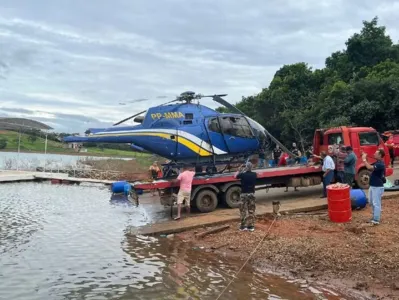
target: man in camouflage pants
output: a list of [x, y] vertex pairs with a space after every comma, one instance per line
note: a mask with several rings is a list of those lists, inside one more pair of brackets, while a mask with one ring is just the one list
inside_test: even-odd
[[248, 161], [245, 166], [241, 166], [239, 170], [234, 176], [241, 181], [241, 197], [240, 209], [241, 223], [240, 230], [243, 231], [247, 230], [254, 231], [255, 219], [256, 200], [255, 195], [255, 188], [257, 176], [257, 173], [252, 171], [252, 164]]

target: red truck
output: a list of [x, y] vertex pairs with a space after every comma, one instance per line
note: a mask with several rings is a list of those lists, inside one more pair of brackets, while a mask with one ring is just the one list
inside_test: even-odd
[[[233, 172], [210, 175], [197, 175], [194, 179], [192, 184], [191, 205], [197, 207], [200, 212], [210, 212], [216, 209], [219, 202], [224, 202], [229, 208], [237, 208], [239, 204], [240, 194], [241, 190], [240, 185], [240, 181], [234, 178]], [[339, 127], [326, 130], [320, 129], [315, 131], [313, 146], [315, 154], [319, 155], [322, 150], [332, 153], [335, 146], [343, 141], [344, 145], [351, 145], [359, 158], [361, 150], [368, 153], [371, 158], [378, 148], [385, 148], [387, 155], [385, 159], [387, 167], [389, 164], [389, 157], [387, 149], [376, 130], [372, 128], [360, 127]], [[276, 187], [307, 187], [321, 184], [322, 180], [322, 172], [320, 163], [316, 162], [313, 166], [309, 164], [274, 168], [256, 169], [257, 175], [257, 190]], [[173, 205], [174, 201], [174, 194], [177, 194], [179, 188], [177, 183], [170, 179], [163, 179], [150, 182], [137, 182], [133, 184], [133, 192], [138, 200], [138, 194], [143, 190], [158, 189], [160, 192], [160, 200], [162, 205], [169, 206]], [[363, 163], [358, 158], [356, 182], [360, 188], [368, 188], [368, 184], [370, 172], [365, 167]], [[393, 174], [393, 168], [387, 168], [386, 177]]]
[[385, 150], [386, 155], [384, 159], [385, 165], [387, 166], [386, 175], [387, 177], [393, 175], [393, 169], [389, 167], [390, 165], [390, 159], [388, 147], [384, 143], [379, 134], [376, 130], [370, 127], [337, 127], [326, 130], [318, 129], [315, 133], [313, 144], [315, 154], [319, 154], [321, 151], [325, 151], [330, 154], [333, 154], [334, 148], [342, 142], [346, 146], [352, 146], [354, 152], [358, 157], [356, 169], [356, 176], [355, 178], [357, 186], [362, 189], [367, 189], [369, 186], [369, 181], [370, 171], [368, 171], [361, 159], [361, 153], [366, 152], [371, 163], [375, 162], [374, 155], [377, 149], [381, 148]]

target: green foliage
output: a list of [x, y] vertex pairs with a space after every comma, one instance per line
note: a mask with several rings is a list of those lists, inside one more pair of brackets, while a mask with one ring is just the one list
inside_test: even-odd
[[37, 138], [37, 136], [35, 135], [28, 135], [28, 141], [32, 144], [36, 142]]
[[0, 149], [5, 149], [7, 146], [7, 138], [1, 137], [0, 140]]
[[276, 72], [269, 86], [265, 88], [257, 95], [243, 98], [236, 106], [250, 117], [255, 119], [264, 126], [277, 138], [286, 144], [296, 141], [302, 147], [312, 143], [313, 134], [315, 129], [339, 126], [369, 126], [381, 131], [399, 128], [399, 45], [393, 43], [391, 39], [386, 33], [385, 26], [378, 26], [378, 17], [368, 21], [364, 21], [362, 30], [349, 38], [345, 43], [346, 48], [331, 54], [326, 60], [326, 65], [324, 69], [314, 70], [305, 63], [297, 63], [290, 65], [285, 65]]
[[[149, 154], [138, 153], [131, 150], [128, 145], [124, 145], [128, 150], [111, 149], [104, 147], [102, 151], [99, 147], [92, 147], [87, 149], [87, 154], [84, 152], [80, 153], [80, 155], [95, 155], [118, 156], [143, 157], [149, 156]], [[45, 137], [37, 136], [35, 142], [31, 142], [31, 131], [27, 131], [30, 134], [22, 133], [21, 136], [20, 150], [26, 152], [44, 152], [45, 144]], [[0, 149], [4, 149], [10, 151], [17, 151], [19, 142], [19, 132], [11, 131], [2, 131], [0, 138]], [[67, 154], [69, 153], [76, 154], [76, 151], [73, 149], [66, 148], [64, 144], [58, 141], [59, 140], [55, 141], [48, 139], [47, 152], [50, 153], [58, 153]], [[6, 146], [3, 148], [1, 148], [2, 143], [1, 140], [6, 140]]]

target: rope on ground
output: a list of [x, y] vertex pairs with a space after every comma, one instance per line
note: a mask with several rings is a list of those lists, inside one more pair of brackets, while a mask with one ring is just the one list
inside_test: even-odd
[[217, 300], [219, 300], [221, 297], [229, 287], [236, 277], [242, 270], [258, 249], [263, 242], [266, 237], [269, 233], [272, 227], [277, 219], [277, 215], [276, 215], [273, 221], [264, 235], [256, 247], [252, 252], [244, 263], [241, 267], [233, 277], [227, 285], [219, 295], [216, 299]]

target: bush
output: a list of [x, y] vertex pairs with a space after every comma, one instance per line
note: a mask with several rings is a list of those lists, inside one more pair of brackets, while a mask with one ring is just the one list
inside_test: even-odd
[[7, 141], [9, 141], [5, 138], [0, 138], [0, 149], [5, 149], [7, 146]]

